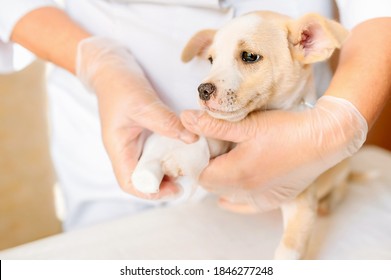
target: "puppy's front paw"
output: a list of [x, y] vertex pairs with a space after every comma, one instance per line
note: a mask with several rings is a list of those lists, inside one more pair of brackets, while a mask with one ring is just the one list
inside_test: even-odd
[[163, 178], [164, 174], [162, 170], [160, 162], [155, 161], [153, 162], [148, 162], [144, 164], [137, 166], [132, 175], [132, 183], [136, 190], [146, 194], [151, 194], [159, 192], [160, 185]]
[[178, 162], [175, 157], [169, 157], [165, 159], [162, 164], [163, 172], [167, 175], [174, 178], [175, 178], [186, 175], [184, 173], [184, 172], [178, 163]]

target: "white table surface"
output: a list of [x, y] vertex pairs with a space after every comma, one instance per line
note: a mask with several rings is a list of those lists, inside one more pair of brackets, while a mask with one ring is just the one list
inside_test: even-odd
[[[146, 260], [161, 259], [271, 259], [282, 232], [281, 216], [279, 211], [253, 215], [244, 215], [227, 212], [218, 208], [212, 196], [199, 203], [191, 203], [179, 205], [169, 208], [154, 209], [143, 213], [89, 228], [61, 234], [0, 252], [0, 259], [142, 259]], [[356, 170], [371, 170], [379, 172], [379, 176], [375, 179], [362, 183], [351, 184], [347, 198], [330, 216], [319, 218], [311, 243], [308, 258], [315, 259], [391, 259], [391, 153], [375, 147], [365, 147], [354, 157], [353, 165]]]

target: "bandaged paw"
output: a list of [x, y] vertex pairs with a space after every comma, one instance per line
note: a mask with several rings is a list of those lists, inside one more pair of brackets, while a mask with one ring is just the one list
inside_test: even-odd
[[201, 172], [208, 164], [210, 157], [209, 147], [206, 139], [202, 137], [196, 142], [191, 144], [186, 144], [181, 141], [162, 136], [157, 134], [152, 134], [146, 141], [142, 155], [132, 175], [132, 182], [134, 187], [139, 191], [146, 194], [158, 193], [160, 185], [165, 174], [171, 177], [189, 176], [193, 181], [197, 181]]

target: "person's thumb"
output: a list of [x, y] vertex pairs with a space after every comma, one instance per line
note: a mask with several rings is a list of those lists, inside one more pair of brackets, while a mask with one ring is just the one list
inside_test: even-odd
[[199, 139], [197, 135], [187, 130], [182, 124], [180, 120], [176, 114], [172, 111], [167, 108], [163, 103], [158, 101], [146, 106], [149, 108], [143, 108], [139, 115], [135, 117], [139, 125], [161, 135], [168, 137], [177, 139], [181, 140], [186, 143], [192, 143]]
[[181, 116], [182, 123], [186, 129], [197, 134], [210, 138], [214, 138], [237, 143], [245, 141], [251, 137], [254, 133], [256, 129], [256, 123], [251, 121], [251, 118], [247, 118], [241, 121], [236, 122], [232, 122], [216, 119], [212, 117], [205, 112], [192, 110], [187, 110], [182, 113]]

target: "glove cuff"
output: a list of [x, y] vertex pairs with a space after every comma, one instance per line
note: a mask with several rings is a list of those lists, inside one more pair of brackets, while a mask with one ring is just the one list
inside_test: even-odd
[[337, 123], [340, 129], [334, 133], [344, 133], [346, 142], [346, 147], [345, 156], [347, 157], [352, 155], [358, 151], [361, 148], [365, 141], [368, 133], [368, 125], [366, 120], [356, 107], [349, 101], [345, 99], [337, 97], [327, 95], [320, 98], [316, 104], [315, 108], [318, 108], [328, 113], [329, 117], [333, 118]]
[[101, 76], [110, 73], [114, 76], [116, 73], [120, 73], [123, 71], [130, 72], [134, 75], [144, 76], [143, 71], [136, 61], [129, 49], [119, 42], [110, 38], [94, 36], [85, 39], [80, 42], [78, 46], [76, 60], [76, 75], [81, 81], [90, 91], [94, 91], [96, 88], [96, 83], [102, 80], [108, 80], [106, 79], [102, 79]]

